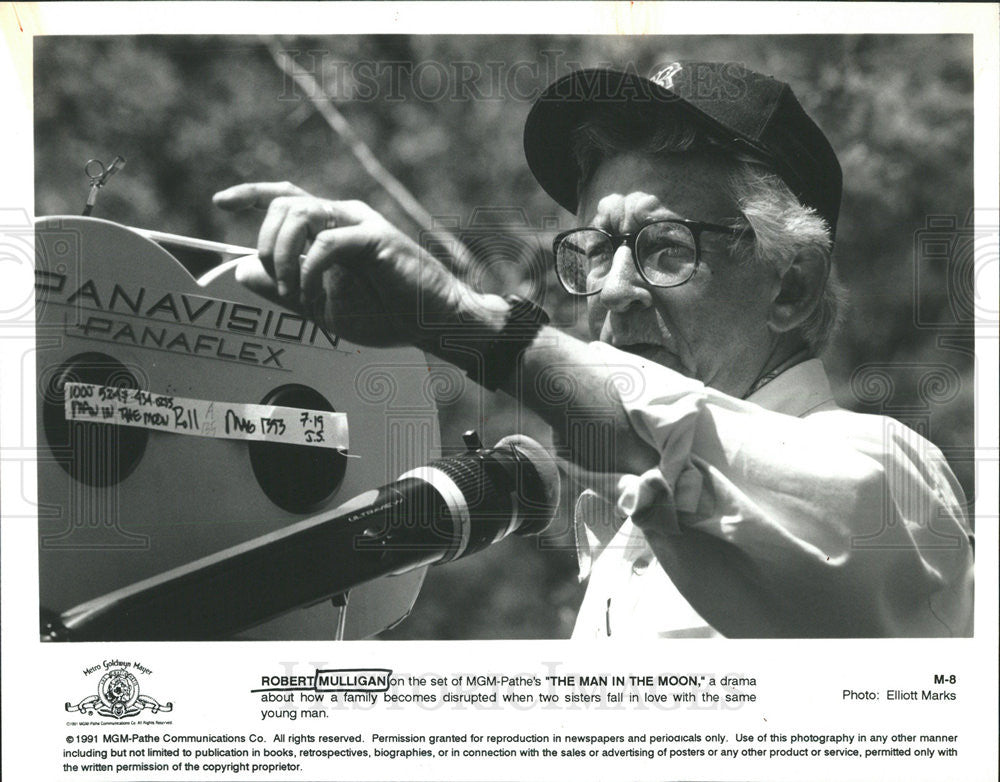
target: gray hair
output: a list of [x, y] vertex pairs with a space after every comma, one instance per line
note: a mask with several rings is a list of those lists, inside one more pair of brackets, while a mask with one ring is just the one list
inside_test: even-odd
[[600, 113], [578, 125], [572, 136], [573, 152], [579, 168], [578, 192], [586, 185], [601, 161], [623, 152], [638, 152], [653, 156], [684, 152], [703, 152], [721, 155], [734, 165], [727, 187], [746, 222], [747, 234], [735, 238], [731, 250], [739, 261], [769, 265], [780, 273], [786, 271], [800, 253], [818, 254], [830, 272], [817, 306], [798, 329], [814, 354], [818, 354], [827, 344], [839, 324], [846, 297], [832, 265], [832, 238], [828, 225], [813, 209], [802, 204], [782, 179], [762, 161], [722, 146], [695, 124], [684, 120], [631, 113], [621, 109], [617, 112]]

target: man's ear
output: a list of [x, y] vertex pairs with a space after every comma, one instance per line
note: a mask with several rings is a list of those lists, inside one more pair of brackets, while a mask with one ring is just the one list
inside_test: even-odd
[[814, 311], [819, 304], [829, 273], [828, 259], [821, 253], [814, 250], [806, 250], [799, 253], [782, 276], [769, 310], [768, 325], [775, 332], [784, 333], [792, 330], [801, 325]]

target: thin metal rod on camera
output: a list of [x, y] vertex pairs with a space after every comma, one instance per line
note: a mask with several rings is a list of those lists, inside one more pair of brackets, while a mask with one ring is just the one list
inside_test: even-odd
[[460, 276], [467, 274], [474, 264], [474, 257], [468, 249], [456, 236], [434, 224], [434, 218], [407, 189], [380, 162], [371, 150], [353, 130], [347, 120], [311, 74], [295, 67], [294, 61], [290, 54], [281, 49], [278, 41], [273, 39], [268, 42], [268, 49], [277, 66], [303, 90], [316, 110], [338, 136], [344, 140], [351, 152], [369, 175], [388, 193], [404, 212], [423, 230], [446, 237], [451, 263], [451, 271]]
[[147, 229], [129, 226], [130, 229], [157, 243], [164, 242], [193, 249], [214, 252], [224, 255], [239, 257], [258, 254], [256, 249], [190, 237]]

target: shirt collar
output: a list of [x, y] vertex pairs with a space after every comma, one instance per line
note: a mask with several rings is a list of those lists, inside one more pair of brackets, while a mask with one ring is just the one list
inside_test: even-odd
[[749, 396], [746, 400], [771, 411], [799, 417], [825, 405], [832, 405], [834, 401], [831, 387], [822, 362], [818, 359], [809, 359], [793, 366], [779, 375]]

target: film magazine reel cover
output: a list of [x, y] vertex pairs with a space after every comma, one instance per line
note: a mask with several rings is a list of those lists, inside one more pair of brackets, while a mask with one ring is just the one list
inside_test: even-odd
[[420, 350], [360, 348], [246, 290], [235, 278], [239, 257], [220, 264], [196, 280], [174, 255], [222, 249], [222, 255], [252, 255], [253, 251], [145, 231], [90, 217], [45, 217], [36, 222], [36, 278], [39, 475], [39, 559], [42, 638], [48, 640], [356, 639], [370, 637], [404, 619], [416, 600], [428, 565], [470, 554], [513, 531], [535, 531], [552, 517], [546, 494], [557, 495], [558, 476], [551, 464], [541, 484], [537, 472], [545, 453], [528, 438], [487, 450], [470, 431], [465, 454], [433, 461], [440, 451], [436, 399], [465, 377], [452, 368], [430, 365]]

